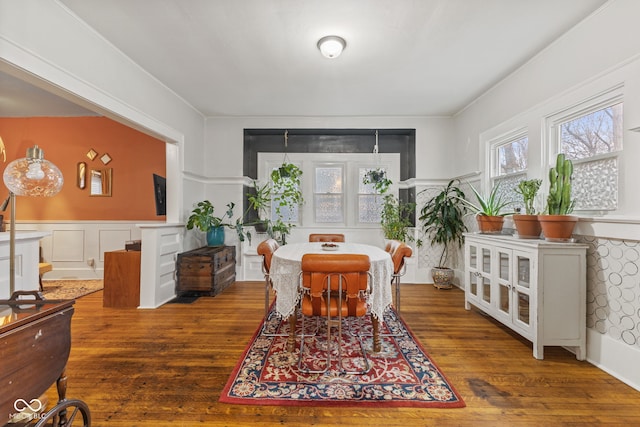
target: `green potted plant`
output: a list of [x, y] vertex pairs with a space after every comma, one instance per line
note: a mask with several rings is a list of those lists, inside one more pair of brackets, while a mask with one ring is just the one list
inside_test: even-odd
[[464, 216], [467, 210], [466, 206], [462, 201], [465, 197], [464, 192], [456, 185], [458, 181], [452, 180], [441, 191], [426, 202], [421, 210], [419, 220], [421, 224], [422, 231], [430, 241], [432, 245], [442, 245], [442, 250], [437, 267], [432, 268], [432, 275], [434, 286], [440, 289], [451, 289], [454, 276], [454, 270], [445, 266], [448, 257], [450, 245], [456, 243], [460, 249], [464, 242], [464, 232], [468, 230], [464, 222]]
[[260, 186], [255, 179], [253, 182], [253, 189], [246, 194], [248, 203], [248, 207], [241, 217], [237, 219], [234, 226], [240, 242], [247, 240], [251, 243], [252, 235], [250, 231], [247, 231], [246, 227], [253, 227], [259, 233], [267, 232], [272, 238], [271, 224], [269, 218], [269, 213], [268, 209], [271, 198], [271, 191], [270, 182]]
[[392, 240], [397, 240], [405, 242], [416, 240], [409, 232], [409, 228], [412, 227], [411, 214], [415, 209], [415, 203], [407, 203], [401, 202], [398, 198], [391, 194], [386, 194], [383, 200], [383, 208], [381, 214], [381, 225], [385, 239]]
[[518, 213], [513, 215], [513, 219], [517, 232], [519, 238], [526, 239], [535, 239], [539, 238], [541, 232], [541, 228], [536, 210], [534, 206], [534, 201], [542, 182], [540, 179], [531, 179], [527, 180], [521, 180], [515, 190], [518, 194], [522, 195], [525, 212], [524, 214]]
[[570, 214], [573, 210], [575, 203], [571, 196], [573, 165], [571, 160], [565, 158], [564, 154], [561, 153], [557, 155], [555, 167], [550, 168], [549, 175], [549, 193], [547, 199], [547, 205], [544, 214], [538, 216], [545, 239], [555, 241], [565, 241], [571, 238], [575, 225], [578, 221], [578, 217]]
[[208, 246], [218, 246], [223, 245], [225, 236], [224, 231], [225, 226], [231, 227], [230, 222], [223, 222], [226, 217], [229, 221], [233, 216], [233, 211], [235, 204], [231, 202], [227, 204], [227, 210], [222, 218], [214, 216], [215, 208], [209, 200], [198, 202], [188, 219], [187, 226], [189, 230], [196, 228], [206, 233], [207, 242]]
[[384, 194], [392, 184], [392, 181], [388, 178], [386, 174], [386, 170], [379, 168], [374, 169], [369, 169], [365, 174], [363, 178], [363, 184], [373, 184], [375, 191], [379, 194]]
[[504, 209], [509, 205], [509, 201], [504, 201], [499, 193], [499, 182], [491, 190], [487, 197], [483, 196], [470, 184], [469, 185], [475, 196], [477, 204], [463, 198], [460, 199], [471, 211], [476, 217], [479, 229], [481, 233], [501, 233], [504, 221], [504, 216], [512, 214]]
[[303, 172], [297, 165], [285, 161], [278, 169], [274, 169], [270, 175], [272, 183], [271, 190], [271, 203], [274, 204], [274, 209], [277, 219], [272, 225], [272, 231], [280, 236], [279, 240], [282, 245], [286, 241], [286, 237], [294, 226], [286, 215], [304, 202], [301, 186], [301, 177]]

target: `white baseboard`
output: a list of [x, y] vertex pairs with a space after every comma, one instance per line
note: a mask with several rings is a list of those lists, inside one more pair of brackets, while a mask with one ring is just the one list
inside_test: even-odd
[[624, 343], [613, 339], [606, 335], [601, 334], [591, 329], [587, 329], [587, 361], [588, 361], [609, 374], [637, 390], [640, 391], [640, 363], [640, 350]]

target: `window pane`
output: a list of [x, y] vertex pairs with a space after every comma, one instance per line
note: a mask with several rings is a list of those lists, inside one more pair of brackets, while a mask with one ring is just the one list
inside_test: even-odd
[[498, 147], [498, 169], [497, 174], [498, 176], [526, 170], [527, 169], [528, 137], [525, 136]]
[[318, 194], [315, 197], [315, 206], [316, 222], [321, 223], [340, 223], [344, 222], [342, 204], [342, 195]]
[[[359, 184], [358, 191], [359, 194], [375, 194], [377, 193], [373, 183], [364, 184], [363, 181], [365, 176], [368, 172], [377, 169], [375, 168], [359, 168], [358, 183]], [[386, 169], [380, 168], [381, 169], [386, 172]]]
[[618, 167], [616, 158], [608, 158], [575, 164], [574, 169], [572, 187], [572, 198], [576, 200], [574, 209], [579, 210], [613, 210], [617, 208], [618, 179]]
[[360, 194], [358, 201], [358, 221], [361, 223], [380, 223], [381, 219], [381, 215], [383, 200], [382, 196], [370, 194]]
[[315, 193], [320, 193], [324, 194], [329, 193], [342, 193], [342, 167], [317, 167], [316, 170], [315, 189]]
[[623, 131], [622, 127], [623, 103], [614, 105], [564, 123], [560, 125], [561, 150], [569, 160], [582, 159], [622, 150], [622, 137]]
[[[298, 216], [299, 206], [294, 206], [290, 209], [289, 207], [285, 206], [280, 206], [280, 215], [283, 222], [298, 223]], [[278, 219], [278, 215], [277, 210], [278, 206], [277, 199], [281, 196], [275, 193], [271, 205], [271, 218], [274, 222]]]
[[494, 186], [499, 184], [497, 195], [504, 201], [511, 202], [505, 210], [510, 211], [520, 207], [523, 214], [524, 212], [524, 205], [522, 196], [515, 191], [520, 181], [527, 179], [526, 173], [523, 174], [516, 174], [494, 179], [493, 184]]

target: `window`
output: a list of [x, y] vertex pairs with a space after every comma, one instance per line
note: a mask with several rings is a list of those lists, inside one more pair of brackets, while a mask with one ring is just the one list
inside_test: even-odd
[[315, 223], [344, 223], [344, 218], [343, 167], [339, 165], [337, 166], [316, 166], [315, 171], [314, 199], [315, 211]]
[[[397, 193], [397, 185], [399, 181], [400, 159], [399, 153], [381, 153], [378, 160], [373, 158], [371, 153], [340, 153], [338, 157], [335, 153], [287, 153], [288, 159], [303, 170], [301, 181], [305, 203], [294, 212], [287, 213], [291, 222], [298, 226], [309, 227], [327, 227], [331, 226], [352, 227], [361, 226], [374, 228], [380, 226], [380, 215], [382, 204], [382, 197], [377, 195], [372, 184], [362, 184], [363, 178], [367, 171], [378, 168], [383, 169], [394, 184], [389, 190], [392, 194]], [[258, 175], [263, 183], [267, 180], [270, 172], [282, 163], [282, 153], [258, 153]], [[272, 218], [276, 218], [274, 205], [272, 207]], [[288, 218], [283, 215], [283, 221]]]
[[517, 131], [505, 135], [490, 142], [491, 150], [491, 186], [500, 185], [498, 193], [501, 198], [506, 201], [511, 201], [511, 209], [524, 209], [521, 195], [515, 191], [520, 181], [527, 178], [528, 158], [528, 137], [524, 131]]
[[[364, 184], [363, 181], [365, 176], [368, 172], [378, 168], [368, 167], [360, 167], [358, 171], [358, 222], [363, 223], [380, 223], [381, 219], [381, 214], [383, 202], [383, 197], [377, 193], [373, 183]], [[386, 171], [386, 169], [380, 168]]]
[[575, 200], [575, 211], [602, 211], [618, 209], [618, 189], [619, 157], [623, 147], [623, 107], [621, 91], [615, 90], [606, 94], [575, 106], [560, 115], [549, 118], [550, 140], [551, 145], [549, 166], [554, 165], [556, 152], [560, 152], [573, 161], [574, 168], [572, 184], [572, 196]]

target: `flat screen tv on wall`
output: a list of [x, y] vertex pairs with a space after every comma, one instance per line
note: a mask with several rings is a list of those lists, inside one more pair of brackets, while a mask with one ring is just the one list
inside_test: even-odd
[[154, 190], [155, 201], [156, 215], [159, 216], [166, 215], [166, 179], [156, 174], [153, 174], [153, 178]]

